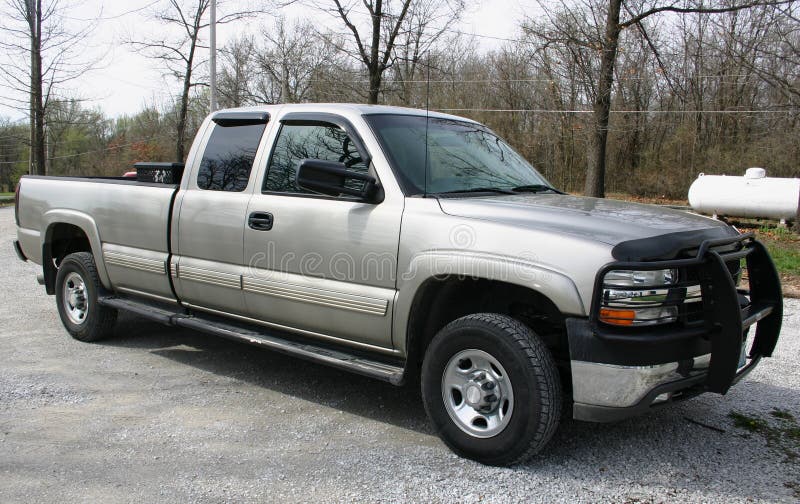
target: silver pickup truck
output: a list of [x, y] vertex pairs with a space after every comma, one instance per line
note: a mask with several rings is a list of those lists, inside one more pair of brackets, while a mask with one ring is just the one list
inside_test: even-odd
[[[109, 337], [120, 309], [166, 324], [211, 333], [345, 369], [396, 384], [419, 381], [424, 405], [436, 432], [454, 452], [490, 465], [514, 464], [541, 450], [553, 435], [565, 405], [576, 420], [614, 421], [707, 391], [723, 394], [775, 348], [783, 318], [779, 278], [764, 245], [720, 221], [666, 208], [567, 195], [556, 189], [492, 130], [466, 118], [403, 108], [336, 104], [301, 104], [224, 110], [204, 120], [184, 165], [146, 164], [138, 166], [138, 179], [23, 177], [17, 190], [18, 257], [43, 265], [39, 281], [54, 295], [66, 331], [83, 342]], [[746, 274], [750, 291], [738, 287]]]

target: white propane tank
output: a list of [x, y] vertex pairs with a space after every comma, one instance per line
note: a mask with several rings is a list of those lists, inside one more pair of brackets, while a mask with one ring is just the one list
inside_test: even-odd
[[693, 210], [704, 214], [742, 217], [765, 218], [780, 220], [794, 220], [798, 214], [798, 206], [800, 202], [800, 178], [774, 178], [766, 177], [766, 171], [762, 168], [748, 168], [744, 176], [706, 175], [701, 173], [690, 187], [688, 195], [689, 202]]

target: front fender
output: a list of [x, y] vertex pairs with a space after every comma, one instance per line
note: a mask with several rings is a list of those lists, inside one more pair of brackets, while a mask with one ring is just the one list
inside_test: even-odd
[[403, 354], [407, 354], [407, 329], [415, 297], [421, 286], [428, 280], [443, 277], [461, 276], [465, 278], [480, 278], [488, 280], [500, 281], [534, 290], [552, 301], [561, 313], [582, 316], [586, 315], [583, 301], [576, 285], [568, 276], [536, 262], [532, 259], [456, 249], [442, 249], [420, 252], [411, 259], [408, 269], [398, 276], [398, 292], [393, 325], [393, 341], [395, 348]]

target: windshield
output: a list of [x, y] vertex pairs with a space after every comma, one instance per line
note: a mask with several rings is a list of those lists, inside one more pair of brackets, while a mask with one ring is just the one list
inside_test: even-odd
[[484, 126], [464, 121], [436, 118], [430, 118], [427, 130], [428, 151], [427, 156], [427, 171], [425, 165], [426, 117], [402, 115], [368, 115], [364, 118], [369, 122], [391, 162], [406, 194], [474, 192], [481, 189], [509, 192], [513, 189], [531, 186], [537, 187], [550, 185], [536, 170], [507, 144]]

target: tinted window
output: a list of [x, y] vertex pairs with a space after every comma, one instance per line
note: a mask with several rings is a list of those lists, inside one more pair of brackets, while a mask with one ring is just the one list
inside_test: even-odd
[[301, 159], [318, 159], [343, 163], [352, 171], [366, 173], [368, 168], [362, 160], [358, 150], [345, 131], [335, 125], [327, 123], [299, 124], [283, 124], [272, 154], [264, 187], [265, 191], [296, 193], [310, 193], [296, 185], [296, 172]]
[[204, 152], [197, 178], [197, 186], [202, 189], [222, 191], [243, 191], [247, 186], [249, 177], [260, 140], [265, 128], [266, 124], [254, 124], [252, 125], [237, 125], [227, 126], [215, 125]]
[[369, 115], [365, 117], [375, 132], [385, 151], [389, 156], [398, 178], [407, 194], [420, 194], [426, 190], [430, 193], [487, 188], [511, 189], [518, 186], [548, 184], [541, 175], [506, 143], [485, 127], [476, 123], [431, 117], [427, 122], [425, 116], [381, 115]]

